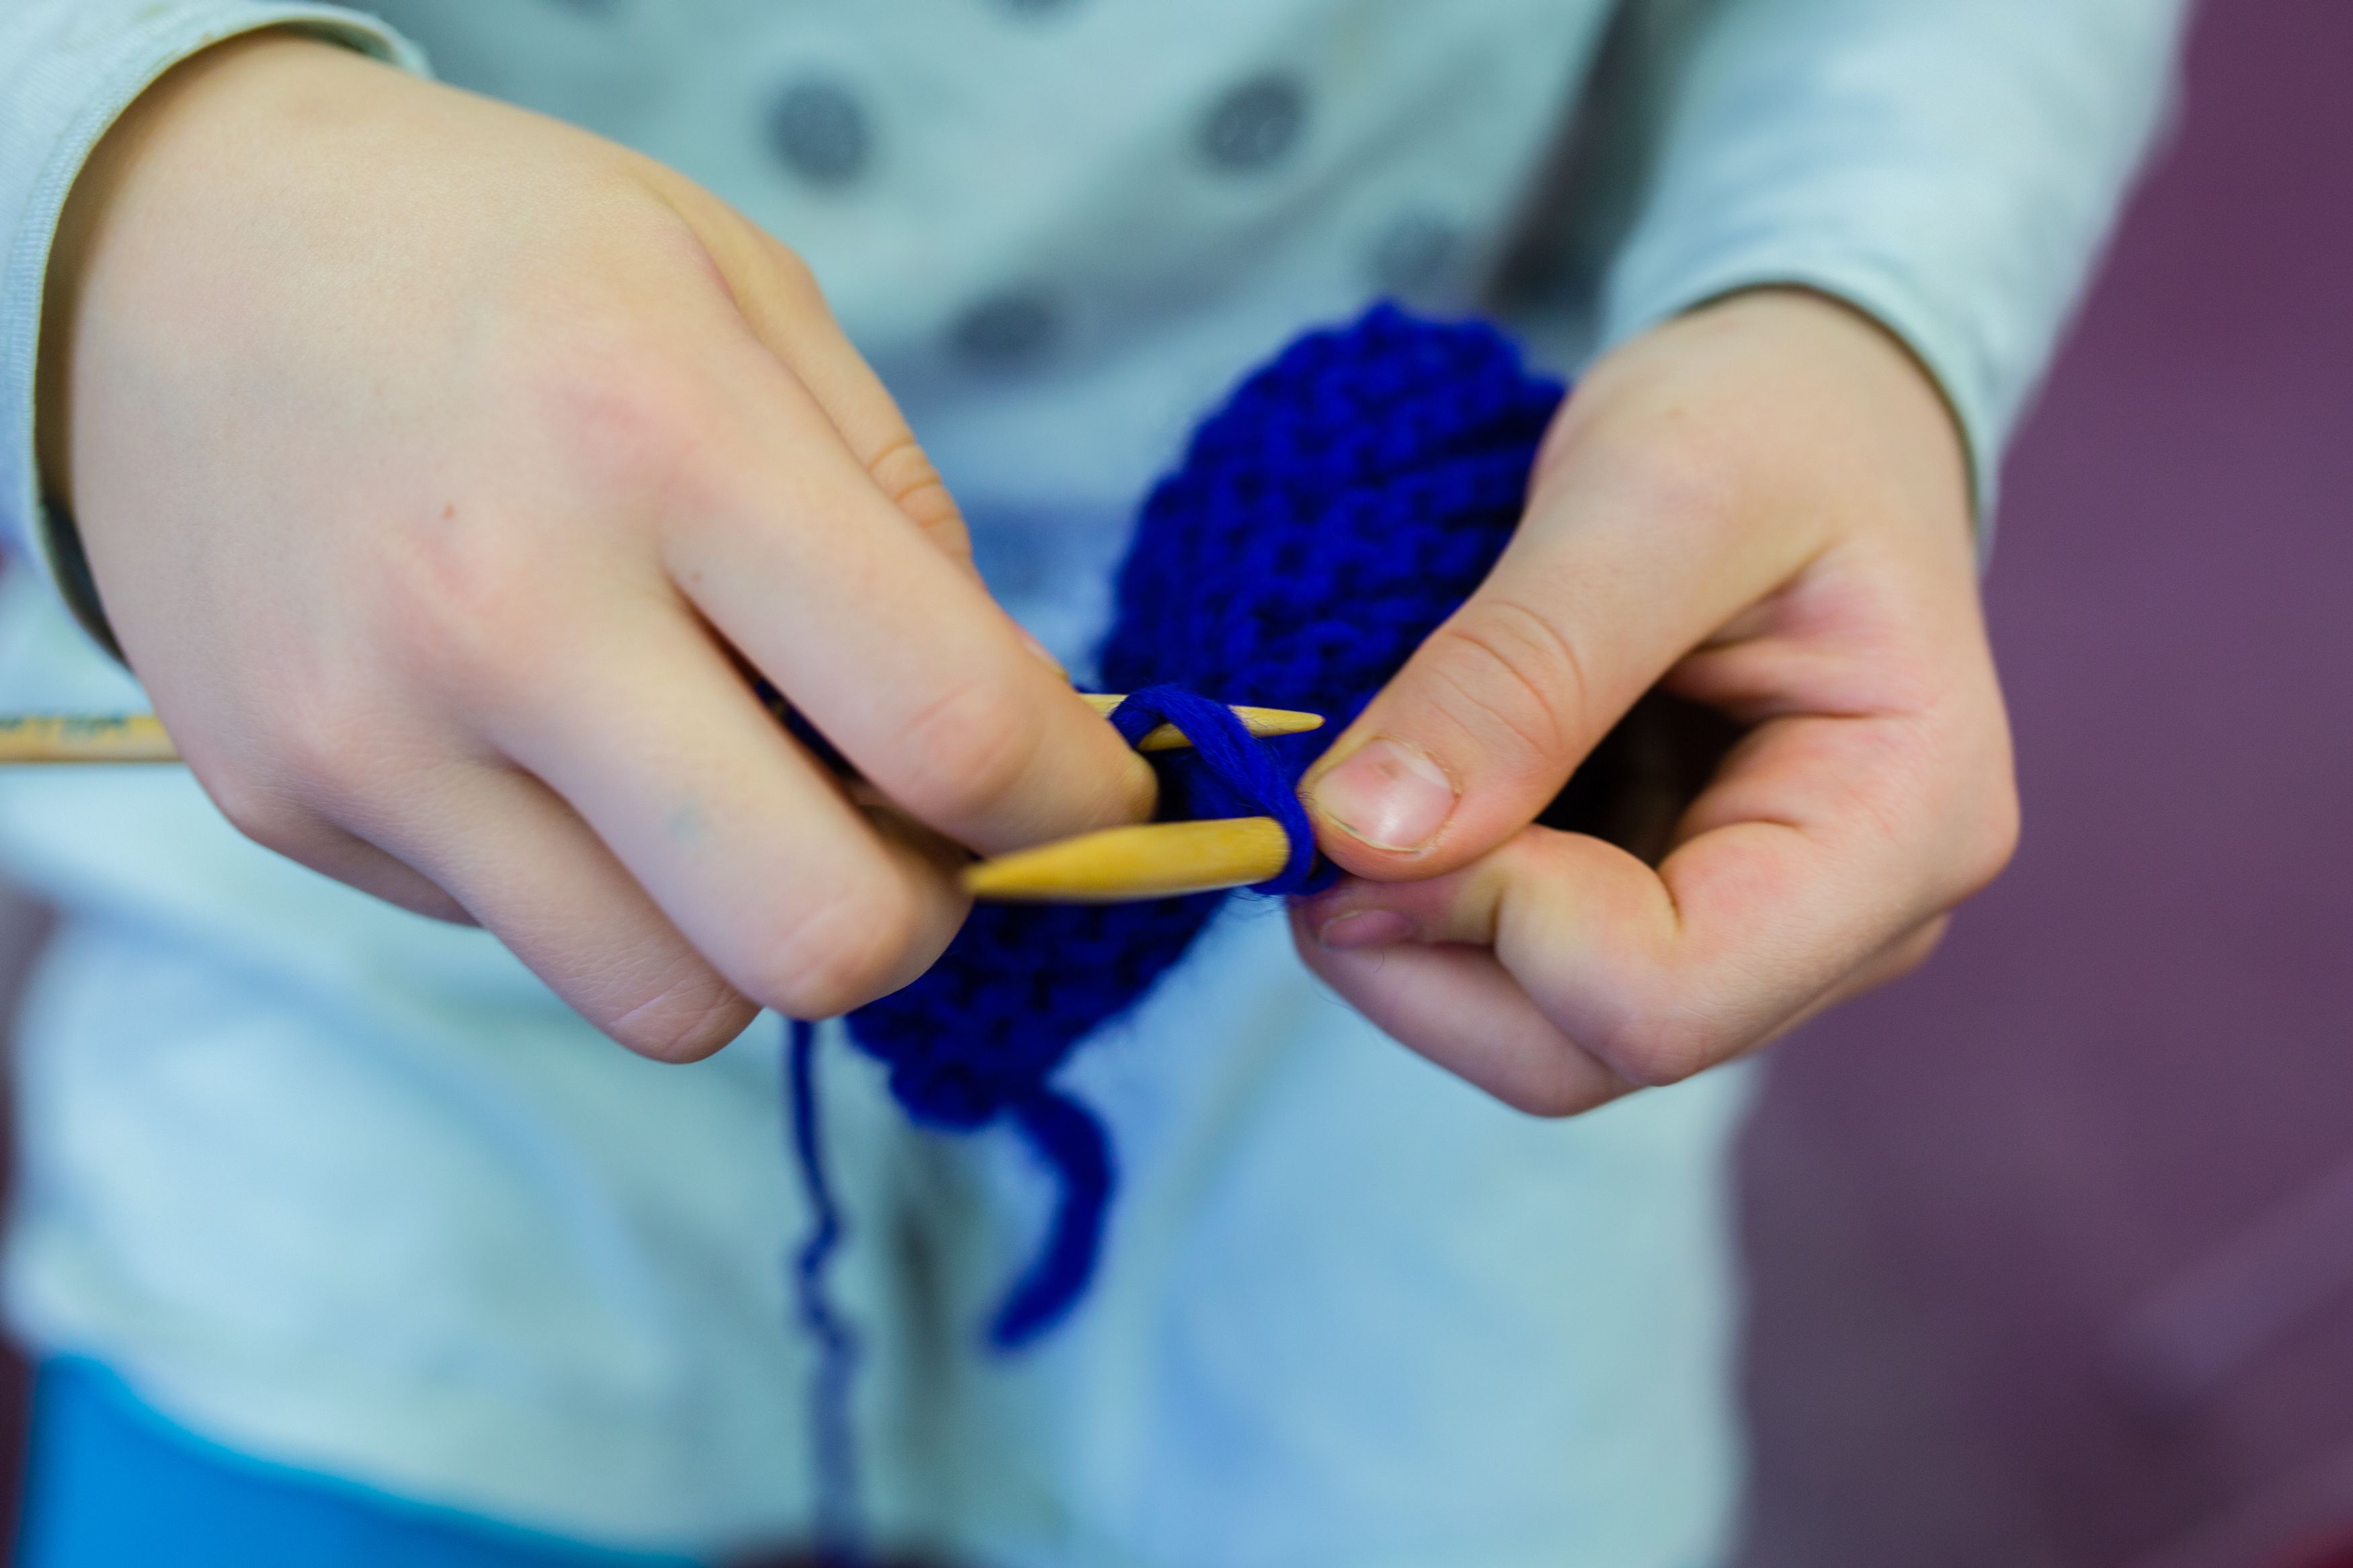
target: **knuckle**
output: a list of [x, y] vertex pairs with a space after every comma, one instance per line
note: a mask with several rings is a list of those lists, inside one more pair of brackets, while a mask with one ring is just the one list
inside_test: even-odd
[[226, 774], [213, 773], [199, 779], [216, 806], [239, 834], [260, 847], [299, 859], [312, 837], [311, 815], [288, 789], [260, 774], [242, 770]]
[[319, 656], [271, 682], [266, 707], [253, 733], [250, 758], [266, 778], [284, 791], [333, 810], [359, 804], [373, 795], [397, 742], [388, 739], [399, 727], [399, 703], [368, 660]]
[[802, 905], [776, 939], [767, 943], [748, 989], [757, 1000], [792, 1017], [822, 1018], [845, 1013], [888, 990], [915, 937], [918, 922], [913, 898], [890, 878], [877, 878], [863, 885]]
[[699, 375], [676, 345], [675, 335], [658, 317], [628, 301], [575, 298], [556, 320], [534, 320], [510, 336], [496, 374], [507, 397], [556, 460], [592, 489], [635, 495], [667, 485], [724, 426], [725, 409], [705, 376]]
[[960, 521], [960, 514], [934, 465], [911, 434], [902, 433], [884, 447], [868, 464], [869, 472], [878, 487], [901, 511], [930, 533], [954, 529]]
[[1641, 1088], [1662, 1088], [1686, 1080], [1712, 1064], [1721, 1054], [1717, 1030], [1707, 1021], [1679, 1008], [1649, 1006], [1633, 1013], [1609, 1029], [1594, 1048], [1620, 1076]]
[[2019, 846], [2021, 830], [2021, 809], [2014, 782], [2007, 778], [1985, 801], [1971, 829], [1963, 859], [1965, 897], [1971, 896], [1994, 880], [2009, 865]]
[[628, 495], [656, 494], [672, 488], [692, 470], [694, 457], [709, 444], [718, 422], [707, 395], [657, 354], [621, 351], [628, 364], [622, 373], [575, 376], [543, 395], [555, 419], [554, 435], [559, 449], [592, 483]]
[[913, 814], [934, 826], [954, 826], [986, 818], [1018, 795], [1039, 743], [1036, 717], [999, 684], [976, 679], [962, 681], [931, 700], [912, 719], [904, 731], [904, 773], [892, 791]]
[[2021, 805], [2014, 776], [2005, 771], [1989, 780], [1974, 774], [1965, 782], [1930, 778], [1918, 789], [1918, 814], [1936, 825], [1921, 892], [1926, 912], [1949, 909], [1978, 894], [2002, 873], [2017, 852], [2021, 830]]
[[547, 673], [559, 647], [560, 616], [556, 614], [546, 563], [531, 539], [496, 517], [459, 515], [454, 505], [434, 519], [414, 519], [389, 531], [375, 588], [387, 650], [401, 671], [450, 689], [493, 700]]
[[1589, 1085], [1579, 1080], [1574, 1074], [1565, 1071], [1544, 1074], [1509, 1086], [1498, 1095], [1507, 1105], [1525, 1115], [1543, 1120], [1556, 1121], [1573, 1117], [1593, 1108], [1600, 1100]]
[[1507, 597], [1485, 596], [1472, 602], [1432, 635], [1432, 673], [1444, 689], [1440, 702], [1471, 730], [1500, 733], [1532, 762], [1551, 762], [1563, 756], [1582, 734], [1590, 707], [1586, 664], [1571, 637], [1545, 613]]
[[238, 735], [233, 747], [224, 752], [217, 737], [191, 759], [192, 769], [215, 805], [237, 831], [259, 846], [316, 868], [325, 868], [321, 858], [334, 846], [385, 816], [398, 798], [384, 787], [385, 761], [379, 707], [364, 692], [315, 673], [306, 679], [277, 682], [270, 692], [271, 713]]
[[1939, 948], [1949, 928], [1949, 919], [1940, 918], [1916, 933], [1898, 949], [1886, 977], [1889, 981], [1906, 975], [1921, 967]]
[[315, 708], [291, 713], [273, 738], [274, 769], [285, 782], [278, 792], [332, 805], [352, 805], [364, 797], [375, 763], [366, 735], [366, 726], [346, 707], [322, 703]]
[[630, 1005], [604, 1026], [605, 1033], [636, 1054], [666, 1062], [693, 1062], [712, 1054], [738, 1036], [756, 1014], [756, 1008], [715, 973], [695, 964], [692, 972], [664, 983], [652, 996]]
[[801, 309], [826, 310], [822, 289], [813, 268], [797, 249], [770, 237], [765, 250], [774, 286]]

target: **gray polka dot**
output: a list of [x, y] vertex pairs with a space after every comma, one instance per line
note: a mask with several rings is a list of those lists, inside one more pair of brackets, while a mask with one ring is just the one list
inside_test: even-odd
[[959, 356], [974, 364], [994, 369], [1017, 369], [1035, 363], [1045, 354], [1060, 331], [1060, 315], [1051, 298], [1036, 289], [1018, 289], [987, 299], [970, 309], [953, 328], [953, 344]]
[[1429, 214], [1411, 214], [1396, 220], [1376, 238], [1370, 259], [1374, 282], [1382, 291], [1409, 298], [1427, 294], [1445, 283], [1459, 259], [1462, 243], [1461, 230], [1450, 221]]
[[1303, 86], [1291, 76], [1271, 73], [1237, 85], [1214, 105], [1201, 125], [1198, 142], [1203, 156], [1215, 167], [1238, 172], [1261, 169], [1279, 160], [1296, 142], [1306, 115], [1306, 97]]
[[872, 137], [867, 114], [857, 97], [841, 83], [827, 79], [812, 79], [790, 86], [778, 95], [770, 112], [769, 132], [776, 154], [802, 178], [817, 185], [838, 186], [857, 179], [870, 159]]

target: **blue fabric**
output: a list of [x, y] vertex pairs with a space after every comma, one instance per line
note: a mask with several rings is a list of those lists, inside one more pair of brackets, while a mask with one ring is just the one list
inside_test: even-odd
[[20, 1536], [12, 1562], [21, 1568], [695, 1568], [691, 1559], [602, 1551], [382, 1497], [361, 1487], [245, 1458], [182, 1429], [142, 1403], [108, 1371], [86, 1361], [52, 1361], [38, 1371]]

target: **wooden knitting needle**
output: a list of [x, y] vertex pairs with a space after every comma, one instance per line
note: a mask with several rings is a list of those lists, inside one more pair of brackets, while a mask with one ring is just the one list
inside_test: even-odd
[[[1251, 736], [1265, 738], [1307, 732], [1320, 729], [1324, 721], [1321, 715], [1301, 711], [1237, 705], [1230, 709]], [[1147, 752], [1184, 749], [1192, 743], [1174, 724], [1163, 723], [1144, 735], [1135, 749]], [[1125, 699], [1123, 695], [1080, 693], [1083, 700], [1100, 714], [1108, 717]]]
[[[179, 761], [177, 751], [159, 721], [151, 715], [0, 715], [0, 763], [169, 763]], [[1233, 710], [1250, 733], [1262, 737], [1306, 732], [1320, 728], [1324, 721], [1319, 714], [1239, 706]], [[1162, 724], [1145, 735], [1138, 745], [1143, 752], [1159, 752], [1184, 748], [1191, 743], [1174, 725]], [[1124, 699], [1118, 694], [1081, 694], [1096, 711], [1106, 715]]]
[[976, 898], [1000, 901], [1120, 902], [1245, 886], [1271, 879], [1282, 872], [1289, 859], [1290, 843], [1280, 822], [1263, 816], [1155, 824], [1101, 830], [976, 863], [963, 871], [963, 887]]
[[167, 763], [178, 760], [175, 749], [159, 721], [151, 715], [78, 716], [0, 716], [0, 763]]

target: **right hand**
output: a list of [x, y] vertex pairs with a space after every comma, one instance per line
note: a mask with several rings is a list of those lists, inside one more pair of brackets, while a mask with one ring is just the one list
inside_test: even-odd
[[[331, 876], [421, 913], [482, 923], [598, 1028], [648, 1056], [691, 1060], [723, 1046], [762, 1007], [828, 1016], [907, 983], [931, 963], [962, 921], [955, 844], [990, 854], [1145, 816], [1151, 775], [989, 597], [971, 567], [962, 521], [891, 399], [835, 325], [806, 268], [784, 247], [677, 174], [586, 133], [290, 36], [267, 35], [212, 49], [167, 76], [111, 133], [74, 191], [50, 271], [38, 416], [46, 484], [77, 521], [112, 630], [200, 783], [246, 835]], [[897, 810], [864, 810], [760, 707], [736, 658], [768, 677]]]

